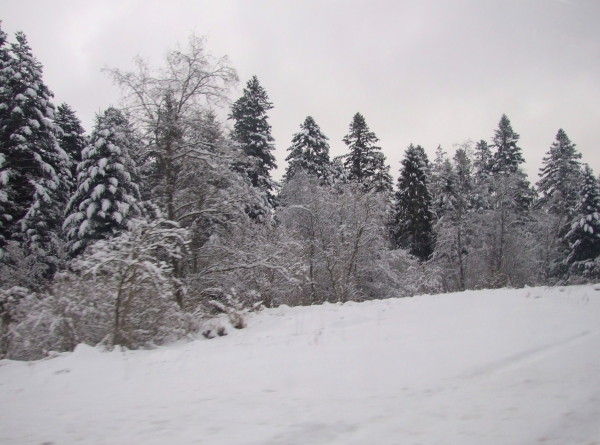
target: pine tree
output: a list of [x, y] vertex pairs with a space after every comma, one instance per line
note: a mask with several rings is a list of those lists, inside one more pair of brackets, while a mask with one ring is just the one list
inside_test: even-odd
[[70, 180], [70, 166], [68, 157], [58, 144], [55, 135], [57, 128], [53, 122], [55, 110], [51, 100], [52, 94], [42, 79], [42, 66], [33, 56], [24, 34], [16, 32], [16, 43], [11, 44], [12, 56], [3, 70], [3, 107], [0, 125], [0, 151], [4, 160], [3, 178], [6, 184], [7, 200], [7, 213], [10, 224], [5, 227], [3, 235], [5, 239], [13, 237], [22, 239], [27, 247], [38, 251], [37, 255], [47, 257], [47, 262], [52, 263], [56, 261], [54, 250], [57, 246], [64, 206], [68, 195], [68, 184]]
[[453, 165], [439, 145], [436, 151], [436, 157], [429, 169], [428, 182], [428, 188], [432, 198], [434, 212], [438, 219], [445, 213], [451, 209], [453, 205], [455, 181], [456, 179]]
[[452, 164], [446, 158], [444, 164], [450, 163], [449, 175], [452, 179], [445, 191], [446, 201], [447, 203], [443, 213], [439, 215], [434, 228], [436, 242], [433, 260], [443, 267], [445, 277], [444, 282], [448, 291], [453, 281], [457, 290], [466, 290], [470, 269], [468, 258], [472, 246], [474, 226], [473, 221], [469, 218], [472, 205], [472, 191], [473, 187], [472, 170], [472, 163], [467, 151], [469, 145], [467, 143], [457, 149]]
[[[0, 253], [2, 253], [1, 247], [5, 244], [8, 233], [8, 228], [12, 220], [12, 216], [9, 211], [10, 205], [9, 200], [12, 199], [11, 191], [8, 185], [10, 176], [10, 171], [7, 162], [6, 151], [2, 142], [0, 153]], [[8, 105], [9, 92], [7, 87], [9, 76], [9, 72], [11, 65], [11, 56], [7, 46], [7, 34], [0, 28], [0, 130], [0, 134], [4, 134], [4, 126], [10, 115], [10, 111]], [[2, 22], [0, 20], [0, 27]]]
[[476, 203], [474, 201], [473, 191], [475, 186], [473, 175], [473, 164], [466, 147], [464, 146], [457, 149], [453, 159], [454, 161], [455, 180], [454, 195], [454, 209], [460, 212], [461, 216], [473, 209]]
[[271, 126], [268, 122], [267, 112], [273, 107], [264, 88], [259, 83], [257, 77], [253, 76], [247, 83], [242, 96], [232, 106], [229, 118], [235, 121], [232, 136], [233, 141], [255, 162], [237, 166], [239, 170], [243, 170], [249, 177], [253, 186], [257, 187], [266, 192], [272, 202], [273, 198], [272, 193], [275, 187], [269, 172], [276, 167], [275, 158], [272, 152], [276, 149], [273, 144], [274, 140], [271, 134]]
[[597, 267], [594, 269], [593, 259], [594, 260], [600, 257], [600, 191], [595, 177], [591, 169], [588, 165], [584, 165], [580, 186], [579, 197], [575, 211], [575, 215], [571, 224], [571, 230], [566, 234], [565, 238], [568, 242], [570, 247], [570, 253], [566, 261], [570, 266], [573, 273], [585, 276], [596, 275], [600, 272]]
[[54, 122], [60, 129], [57, 136], [59, 144], [69, 157], [71, 162], [72, 186], [70, 193], [74, 193], [74, 187], [76, 184], [76, 174], [77, 166], [82, 160], [81, 154], [87, 143], [87, 139], [85, 135], [85, 131], [75, 113], [65, 102], [57, 107], [57, 111], [55, 117]]
[[135, 143], [135, 137], [128, 120], [119, 109], [109, 108], [101, 115], [97, 115], [95, 125], [89, 143], [82, 153], [82, 159], [77, 168], [77, 189], [68, 204], [66, 211], [67, 216], [63, 226], [68, 239], [68, 247], [71, 254], [76, 255], [84, 250], [86, 246], [96, 240], [109, 238], [128, 229], [132, 219], [140, 216], [141, 212], [138, 205], [139, 193], [139, 186], [137, 182], [137, 170], [129, 154]]
[[475, 144], [475, 149], [474, 160], [473, 164], [477, 177], [485, 177], [492, 173], [491, 172], [493, 156], [488, 144], [485, 140], [481, 140]]
[[538, 190], [542, 195], [539, 203], [550, 212], [564, 218], [570, 217], [577, 202], [581, 172], [580, 162], [581, 154], [577, 152], [575, 146], [563, 130], [559, 129], [555, 140], [552, 144], [549, 151], [543, 159], [540, 175], [541, 179], [537, 182]]
[[420, 146], [411, 145], [406, 150], [404, 158], [401, 163], [400, 175], [398, 179], [394, 202], [391, 226], [391, 232], [395, 248], [408, 248], [413, 255], [422, 260], [428, 260], [433, 250], [433, 223], [432, 200], [429, 191], [425, 172], [428, 162], [424, 149]]
[[[490, 181], [483, 180], [490, 183], [491, 193], [500, 193], [493, 189], [501, 183], [504, 189], [501, 193], [504, 194], [508, 191], [504, 188], [508, 183], [515, 189], [509, 192], [513, 204], [511, 204], [513, 210], [519, 212], [523, 212], [530, 209], [537, 196], [537, 192], [530, 184], [525, 173], [521, 170], [520, 165], [525, 162], [523, 157], [521, 148], [516, 145], [520, 137], [513, 129], [510, 122], [505, 113], [501, 119], [493, 137], [493, 145], [496, 149], [490, 164], [491, 176]], [[500, 176], [515, 176], [512, 178], [504, 178]]]
[[343, 138], [343, 142], [349, 147], [350, 153], [346, 156], [344, 164], [347, 171], [349, 180], [358, 182], [362, 184], [366, 190], [374, 190], [378, 192], [390, 192], [392, 189], [392, 179], [389, 173], [389, 166], [385, 165], [385, 155], [381, 152], [381, 148], [375, 145], [379, 140], [373, 131], [371, 132], [364, 118], [360, 113], [356, 113], [350, 125], [348, 134]]
[[297, 171], [302, 170], [311, 175], [321, 178], [326, 179], [330, 170], [329, 145], [327, 136], [322, 133], [320, 128], [311, 116], [308, 116], [301, 125], [301, 131], [295, 134], [292, 139], [292, 146], [287, 149], [291, 152], [286, 159], [289, 163], [285, 176], [286, 180], [290, 180]]
[[507, 116], [503, 114], [493, 137], [493, 145], [496, 149], [492, 161], [492, 172], [512, 173], [516, 172], [521, 164], [525, 162], [521, 152], [521, 148], [516, 145], [520, 137], [513, 129]]

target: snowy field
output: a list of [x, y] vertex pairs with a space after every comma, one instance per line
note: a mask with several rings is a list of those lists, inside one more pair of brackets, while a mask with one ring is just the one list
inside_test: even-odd
[[0, 361], [0, 444], [195, 444], [227, 445], [244, 444], [380, 444], [487, 444], [600, 444], [600, 287], [576, 287], [483, 291], [368, 302], [266, 310], [249, 318], [249, 327], [221, 338], [183, 342], [153, 350], [101, 352], [81, 344], [75, 352], [36, 362]]

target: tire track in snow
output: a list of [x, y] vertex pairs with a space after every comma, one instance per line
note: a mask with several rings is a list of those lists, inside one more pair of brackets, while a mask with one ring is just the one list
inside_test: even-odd
[[[580, 333], [562, 340], [553, 342], [548, 344], [532, 348], [487, 364], [480, 367], [477, 367], [470, 371], [460, 374], [457, 378], [466, 379], [471, 379], [479, 376], [488, 375], [500, 371], [515, 369], [537, 360], [541, 359], [549, 355], [557, 353], [566, 347], [574, 345], [591, 338], [592, 331], [587, 330]], [[592, 336], [596, 336], [598, 332], [594, 332]]]

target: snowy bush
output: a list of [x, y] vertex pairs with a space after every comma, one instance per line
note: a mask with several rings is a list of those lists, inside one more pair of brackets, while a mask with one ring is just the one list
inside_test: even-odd
[[57, 274], [54, 281], [40, 292], [32, 292], [22, 287], [13, 287], [1, 292], [0, 309], [2, 316], [2, 354], [17, 359], [36, 359], [44, 356], [50, 351], [69, 351], [80, 343], [91, 344], [122, 345], [133, 348], [170, 341], [185, 335], [192, 327], [190, 320], [180, 309], [175, 300], [175, 293], [183, 287], [172, 275], [171, 259], [180, 257], [186, 246], [186, 232], [171, 221], [161, 220], [150, 223], [138, 220], [133, 223], [133, 230], [110, 240], [102, 240], [89, 247], [85, 254], [71, 263], [72, 271]]
[[[187, 282], [188, 292], [186, 309], [201, 317], [212, 316], [219, 313], [240, 313], [256, 309], [262, 304], [267, 307], [275, 307], [281, 304], [298, 304], [301, 262], [299, 258], [299, 246], [294, 240], [287, 237], [283, 228], [270, 224], [254, 224], [235, 226], [220, 235], [213, 235], [197, 253], [196, 272], [188, 275]], [[224, 307], [219, 310], [215, 302]]]
[[176, 293], [183, 291], [181, 283], [172, 275], [172, 261], [181, 258], [186, 248], [188, 232], [171, 221], [160, 219], [153, 222], [138, 220], [132, 221], [132, 230], [110, 240], [102, 240], [93, 245], [85, 255], [72, 263], [72, 268], [95, 289], [91, 292], [99, 295], [109, 290], [113, 303], [114, 317], [112, 339], [108, 342], [132, 347], [141, 345], [147, 342], [160, 342], [182, 333], [183, 323], [182, 316], [175, 302]]

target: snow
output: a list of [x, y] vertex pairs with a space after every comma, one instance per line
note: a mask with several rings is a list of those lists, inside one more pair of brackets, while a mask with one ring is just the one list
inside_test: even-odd
[[600, 286], [481, 291], [337, 305], [270, 309], [249, 317], [246, 330], [228, 329], [229, 335], [211, 340], [199, 339], [143, 351], [114, 350], [108, 353], [82, 344], [73, 352], [31, 363], [0, 360], [0, 443], [5, 444], [250, 444], [474, 444], [590, 444], [600, 442]]

